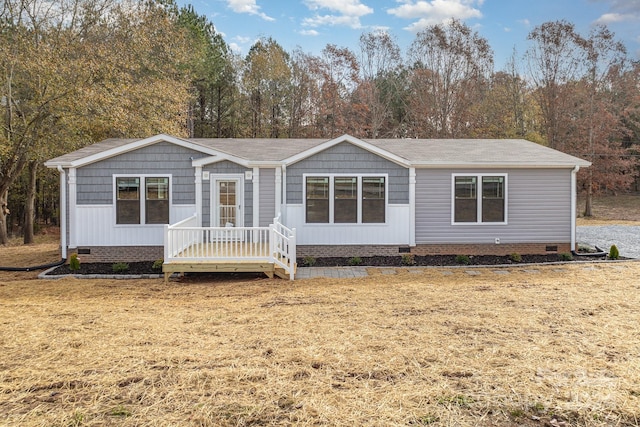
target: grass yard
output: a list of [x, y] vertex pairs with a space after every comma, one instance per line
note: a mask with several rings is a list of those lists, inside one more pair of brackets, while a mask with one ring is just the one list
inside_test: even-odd
[[500, 426], [515, 425], [637, 426], [640, 422], [640, 268], [639, 262], [536, 267], [537, 273], [518, 267], [503, 275], [490, 268], [473, 277], [464, 270], [429, 269], [417, 274], [400, 269], [392, 276], [375, 269], [367, 279], [319, 279], [291, 282], [253, 277], [193, 279], [163, 285], [162, 280], [36, 280], [33, 273], [0, 275], [0, 424], [16, 426], [179, 425], [216, 426], [275, 425], [372, 425]]
[[617, 195], [601, 195], [594, 198], [592, 204], [593, 217], [589, 218], [581, 217], [584, 211], [585, 203], [584, 198], [579, 197], [577, 201], [578, 225], [592, 225], [613, 224], [611, 223], [621, 224], [640, 225], [640, 193], [625, 193]]
[[[0, 272], [0, 426], [246, 426], [250, 425], [401, 426], [640, 426], [640, 262], [617, 263], [580, 263], [514, 268], [396, 270], [394, 275], [373, 267], [367, 279], [268, 280], [254, 275], [189, 277], [165, 285], [162, 280], [37, 280], [37, 272]], [[57, 236], [51, 234], [32, 246], [11, 245], [0, 249], [3, 266], [40, 264], [57, 260]]]

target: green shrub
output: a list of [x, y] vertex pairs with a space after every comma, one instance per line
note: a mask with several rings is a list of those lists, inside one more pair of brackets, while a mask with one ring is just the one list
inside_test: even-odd
[[619, 251], [616, 245], [615, 244], [611, 246], [609, 252], [609, 259], [615, 260], [619, 259]]
[[518, 253], [513, 253], [509, 255], [509, 259], [514, 262], [518, 262], [516, 263], [522, 262], [522, 256]]
[[403, 254], [401, 258], [401, 264], [407, 266], [411, 266], [415, 265], [415, 261], [414, 254]]
[[357, 257], [354, 257], [350, 258], [348, 262], [350, 266], [357, 266], [361, 264], [362, 263], [362, 259], [361, 258], [356, 256]]
[[310, 256], [305, 256], [303, 259], [303, 265], [307, 267], [312, 267], [315, 265], [316, 261], [316, 260], [314, 257]]
[[78, 271], [80, 268], [80, 261], [78, 257], [77, 253], [74, 253], [70, 255], [69, 262], [69, 269], [72, 271]]
[[163, 265], [164, 261], [163, 259], [158, 259], [153, 263], [152, 268], [154, 270], [161, 270]]
[[129, 270], [129, 264], [124, 262], [113, 263], [112, 268], [113, 272], [118, 273], [120, 273], [125, 272]]
[[466, 265], [470, 264], [471, 261], [469, 256], [465, 255], [457, 255], [455, 259], [455, 262], [458, 264]]
[[573, 258], [572, 254], [568, 252], [564, 252], [564, 253], [559, 254], [560, 260], [565, 261], [572, 261], [573, 259]]

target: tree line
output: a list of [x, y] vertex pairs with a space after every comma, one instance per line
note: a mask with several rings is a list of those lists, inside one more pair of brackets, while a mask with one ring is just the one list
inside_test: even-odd
[[273, 38], [260, 38], [244, 56], [233, 52], [213, 23], [190, 6], [180, 7], [172, 0], [5, 0], [0, 11], [0, 102], [3, 112], [0, 142], [0, 243], [7, 243], [10, 234], [23, 233], [25, 242], [32, 242], [35, 225], [57, 221], [57, 172], [43, 170], [42, 163], [47, 159], [106, 138], [137, 138], [159, 133], [204, 138], [331, 138], [347, 133], [360, 138], [524, 138], [590, 160], [594, 166], [579, 172], [579, 187], [586, 195], [585, 215], [591, 215], [591, 197], [601, 192], [625, 191], [633, 186], [638, 172], [640, 121], [640, 63], [631, 59], [622, 44], [606, 26], [595, 27], [587, 34], [580, 34], [569, 21], [552, 21], [535, 27], [528, 35], [529, 47], [523, 54], [514, 51], [505, 69], [495, 71], [492, 47], [483, 36], [458, 20], [431, 26], [418, 33], [404, 52], [390, 32], [363, 32], [355, 49], [328, 44], [318, 56], [298, 49], [288, 52]]

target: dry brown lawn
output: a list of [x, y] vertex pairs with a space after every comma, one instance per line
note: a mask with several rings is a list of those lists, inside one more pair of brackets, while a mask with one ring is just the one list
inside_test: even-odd
[[588, 218], [582, 217], [582, 212], [584, 212], [584, 200], [579, 197], [577, 205], [578, 217], [578, 225], [605, 225], [615, 223], [615, 224], [640, 225], [640, 193], [629, 193], [617, 195], [602, 195], [593, 199], [593, 203], [592, 210], [593, 216]]
[[[12, 426], [175, 426], [317, 425], [552, 426], [636, 426], [640, 419], [640, 262], [599, 264], [595, 263], [513, 268], [507, 274], [496, 268], [477, 269], [481, 275], [470, 275], [466, 269], [397, 269], [394, 276], [372, 268], [370, 277], [361, 279], [268, 280], [255, 276], [213, 276], [181, 279], [165, 285], [162, 280], [38, 280], [35, 273], [0, 273], [0, 424]], [[0, 248], [0, 257], [8, 262], [31, 259], [37, 248], [44, 249], [46, 261], [56, 260], [55, 242], [28, 247], [16, 246]]]
[[[165, 285], [162, 280], [38, 280], [36, 272], [0, 272], [0, 426], [238, 426], [257, 425], [396, 426], [640, 426], [640, 262], [616, 263], [577, 263], [549, 266], [471, 269], [396, 269], [393, 276], [371, 268], [369, 278], [355, 279], [270, 280], [253, 275], [188, 277]], [[0, 265], [11, 266], [43, 264], [58, 259], [57, 236], [49, 233], [32, 246], [14, 244], [0, 249]], [[609, 214], [618, 204], [609, 204], [610, 209], [597, 208], [595, 221], [611, 221]], [[618, 220], [639, 221], [640, 216], [626, 211]]]

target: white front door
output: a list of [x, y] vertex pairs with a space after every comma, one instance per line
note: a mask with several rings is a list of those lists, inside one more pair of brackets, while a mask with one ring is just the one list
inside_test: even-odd
[[243, 227], [243, 212], [242, 205], [243, 201], [242, 182], [242, 177], [214, 177], [211, 181], [212, 190], [211, 217], [211, 226], [216, 227]]

